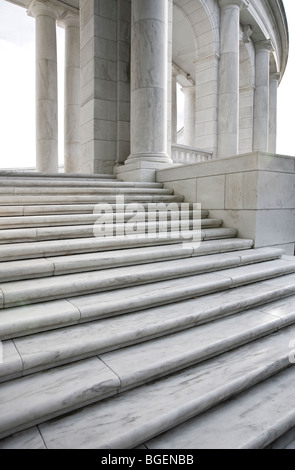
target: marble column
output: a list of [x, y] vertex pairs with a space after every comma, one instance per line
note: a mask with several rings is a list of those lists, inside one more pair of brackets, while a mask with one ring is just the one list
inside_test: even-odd
[[62, 20], [61, 24], [65, 29], [65, 78], [64, 101], [64, 161], [65, 173], [79, 173], [81, 147], [80, 142], [80, 56], [80, 24], [78, 15], [69, 14]]
[[174, 66], [172, 66], [172, 106], [171, 104], [172, 110], [172, 144], [178, 143], [177, 142], [177, 72]]
[[277, 94], [278, 84], [280, 77], [280, 73], [274, 73], [270, 75], [269, 104], [269, 132], [268, 151], [272, 153], [276, 153], [277, 135]]
[[185, 97], [184, 102], [184, 137], [183, 144], [191, 147], [195, 147], [195, 85], [190, 87], [186, 87], [182, 88], [182, 93], [183, 91]]
[[131, 47], [131, 153], [125, 164], [142, 161], [157, 163], [172, 163], [171, 159], [167, 153], [167, 98], [168, 94], [167, 85], [168, 51], [168, 0], [132, 0]]
[[239, 104], [239, 39], [240, 17], [240, 10], [244, 4], [244, 0], [219, 0], [221, 14], [220, 25], [220, 52], [219, 75], [218, 119], [218, 157], [223, 158], [237, 155], [238, 151]]
[[36, 169], [40, 172], [49, 172], [54, 173], [58, 172], [58, 104], [57, 97], [58, 93], [57, 76], [57, 58], [56, 35], [56, 21], [59, 15], [58, 11], [53, 7], [46, 3], [34, 2], [27, 13], [36, 18]]
[[254, 106], [254, 124], [253, 147], [254, 151], [268, 152], [269, 120], [269, 55], [272, 48], [271, 41], [267, 40], [258, 42], [255, 44], [256, 56], [255, 62], [256, 76], [255, 83]]

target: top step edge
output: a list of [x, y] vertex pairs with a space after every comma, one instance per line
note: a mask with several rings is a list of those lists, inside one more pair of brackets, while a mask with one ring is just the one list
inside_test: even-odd
[[58, 187], [64, 185], [67, 187], [111, 187], [118, 188], [116, 187], [137, 188], [148, 188], [163, 189], [163, 183], [149, 182], [126, 182], [110, 179], [89, 179], [81, 178], [83, 179], [75, 178], [60, 179], [50, 178], [34, 178], [24, 177], [20, 178], [8, 177], [0, 177], [0, 186], [5, 187], [16, 186], [14, 187], [30, 186], [34, 185], [34, 187]]
[[8, 177], [19, 178], [23, 177], [36, 178], [40, 177], [41, 178], [51, 178], [58, 179], [67, 178], [80, 179], [78, 178], [85, 179], [103, 179], [121, 181], [116, 179], [116, 176], [111, 174], [87, 174], [65, 173], [46, 173], [34, 171], [0, 170], [0, 177]]

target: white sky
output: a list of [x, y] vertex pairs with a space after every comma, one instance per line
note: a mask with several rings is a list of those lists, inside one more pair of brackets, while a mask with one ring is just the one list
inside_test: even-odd
[[[35, 20], [27, 16], [25, 9], [16, 6], [4, 0], [0, 0], [0, 137], [0, 168], [35, 167]], [[292, 113], [295, 106], [295, 88], [294, 84], [295, 72], [295, 0], [284, 0], [288, 20], [290, 40], [289, 60], [286, 71], [278, 91], [278, 130], [277, 153], [295, 156], [294, 121]], [[58, 36], [59, 92], [60, 97], [59, 108], [59, 127], [60, 143], [59, 147], [60, 163], [63, 163], [63, 118], [62, 114], [63, 108], [63, 82], [64, 78], [62, 62], [64, 54], [64, 30], [57, 27]]]

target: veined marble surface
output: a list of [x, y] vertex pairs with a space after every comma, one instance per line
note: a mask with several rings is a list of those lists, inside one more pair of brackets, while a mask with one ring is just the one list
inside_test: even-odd
[[[287, 344], [294, 336], [294, 327], [290, 327], [271, 336], [241, 347], [235, 351], [224, 354], [211, 361], [207, 361], [198, 366], [192, 367], [169, 377], [133, 390], [101, 403], [80, 410], [70, 416], [40, 425], [40, 431], [48, 448], [132, 448], [163, 432], [168, 429], [189, 419], [233, 394], [262, 380], [274, 373], [283, 369], [289, 365]], [[293, 407], [291, 398], [287, 405]], [[295, 372], [290, 367], [290, 374]], [[292, 394], [292, 390], [288, 389], [288, 393]], [[269, 417], [268, 412], [263, 416]]]
[[100, 398], [116, 394], [120, 384], [118, 377], [101, 361], [97, 357], [68, 365], [64, 367], [56, 368], [40, 374], [32, 375], [1, 384], [0, 391], [0, 413], [1, 417], [0, 430], [0, 437], [4, 437], [31, 424], [36, 424], [54, 416], [62, 411], [65, 412], [70, 411], [78, 405], [90, 403]]
[[150, 449], [162, 448], [201, 449], [262, 449], [268, 446], [279, 437], [295, 426], [294, 396], [295, 376], [294, 365], [287, 369], [253, 388], [233, 398], [229, 402], [220, 405], [212, 411], [206, 412], [198, 418], [193, 419], [153, 440], [147, 442], [146, 446]]

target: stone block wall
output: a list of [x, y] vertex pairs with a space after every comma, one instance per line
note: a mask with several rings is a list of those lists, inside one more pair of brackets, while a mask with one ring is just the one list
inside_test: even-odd
[[124, 159], [129, 155], [130, 145], [130, 28], [131, 0], [123, 0], [119, 2], [115, 0], [102, 0], [98, 2], [94, 0], [84, 0], [81, 4], [81, 133], [82, 155], [81, 173], [113, 173], [113, 168], [119, 157]]
[[183, 194], [187, 202], [198, 202], [202, 204], [202, 208], [210, 210], [210, 217], [221, 217], [224, 221], [224, 226], [238, 228], [238, 237], [254, 239], [255, 247], [275, 246], [284, 248], [287, 255], [294, 255], [295, 235], [295, 157], [285, 156], [256, 152], [219, 160], [213, 160], [208, 162], [157, 171], [157, 181], [163, 182], [166, 188], [173, 188], [175, 192]]

